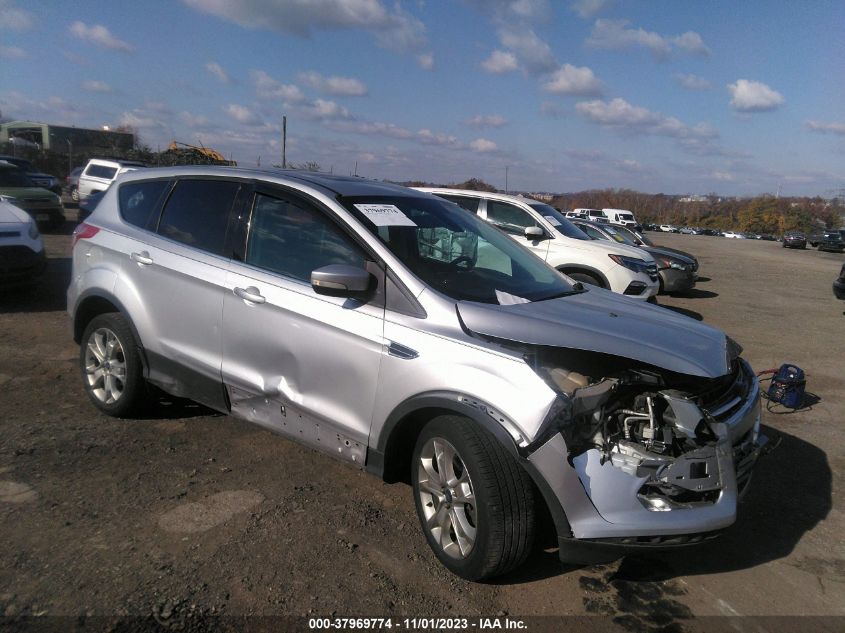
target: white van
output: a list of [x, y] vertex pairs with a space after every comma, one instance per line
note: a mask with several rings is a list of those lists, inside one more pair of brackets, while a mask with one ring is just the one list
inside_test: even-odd
[[103, 159], [90, 159], [78, 180], [78, 186], [79, 202], [84, 201], [92, 194], [106, 190], [118, 175], [122, 173], [147, 167], [144, 163], [136, 161]]
[[611, 223], [627, 226], [636, 226], [638, 223], [631, 211], [622, 209], [604, 208], [602, 210]]
[[428, 192], [451, 201], [496, 226], [540, 257], [549, 265], [573, 279], [608, 289], [635, 299], [646, 301], [658, 293], [659, 286], [657, 267], [651, 255], [641, 249], [630, 246], [591, 239], [555, 208], [533, 199], [494, 193], [453, 189], [421, 187], [417, 190]]

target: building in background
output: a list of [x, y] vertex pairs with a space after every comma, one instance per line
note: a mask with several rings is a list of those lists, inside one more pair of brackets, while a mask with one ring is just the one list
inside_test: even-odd
[[135, 141], [134, 134], [128, 132], [60, 126], [30, 121], [13, 121], [0, 124], [0, 144], [8, 143], [13, 147], [25, 147], [33, 149], [46, 150], [64, 154], [73, 153], [100, 153], [104, 155], [120, 155], [133, 149]]

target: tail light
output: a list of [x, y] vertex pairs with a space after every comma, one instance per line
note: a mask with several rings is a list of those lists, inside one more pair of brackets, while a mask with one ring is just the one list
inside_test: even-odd
[[73, 232], [72, 247], [74, 247], [79, 240], [93, 238], [100, 230], [99, 228], [85, 223], [80, 223]]

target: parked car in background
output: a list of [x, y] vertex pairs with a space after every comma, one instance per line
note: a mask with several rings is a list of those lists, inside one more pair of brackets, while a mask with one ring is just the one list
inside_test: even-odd
[[80, 201], [97, 192], [105, 191], [118, 175], [146, 167], [144, 163], [136, 161], [96, 159], [90, 159], [78, 179], [78, 193]]
[[821, 234], [816, 245], [819, 251], [842, 252], [845, 250], [845, 244], [838, 230], [824, 230]]
[[78, 185], [79, 177], [85, 166], [77, 166], [66, 176], [65, 189], [68, 196], [74, 202], [79, 202], [79, 198]]
[[834, 294], [836, 298], [841, 300], [845, 300], [845, 263], [843, 263], [838, 279], [834, 280], [833, 287]]
[[93, 212], [107, 190], [93, 193], [84, 199], [78, 202], [77, 221], [81, 223], [85, 221]]
[[638, 246], [643, 246], [657, 248], [663, 251], [679, 255], [684, 258], [691, 260], [693, 263], [693, 275], [697, 280], [699, 273], [699, 263], [696, 257], [691, 253], [678, 249], [655, 243], [641, 232], [628, 227], [614, 226], [617, 231], [623, 235], [627, 234], [632, 241]]
[[795, 248], [806, 249], [807, 245], [807, 241], [806, 237], [803, 233], [796, 231], [792, 231], [784, 234], [782, 245], [785, 248]]
[[24, 170], [13, 164], [0, 160], [0, 199], [10, 203], [26, 211], [38, 224], [43, 229], [55, 229], [62, 225], [65, 219], [64, 212], [60, 197], [56, 194], [37, 185], [31, 181]]
[[0, 285], [5, 289], [15, 286], [31, 285], [35, 283], [44, 270], [46, 263], [44, 247], [36, 222], [30, 215], [20, 208], [8, 202], [0, 200]]
[[[608, 562], [628, 553], [703, 543], [736, 521], [739, 504], [766, 438], [760, 431], [760, 385], [740, 346], [719, 330], [679, 314], [572, 281], [472, 213], [434, 196], [382, 182], [307, 172], [273, 172], [204, 166], [142, 170], [121, 176], [75, 235], [67, 306], [79, 352], [80, 381], [92, 405], [109, 416], [132, 416], [148, 399], [146, 384], [263, 426], [389, 481], [409, 482], [422, 534], [441, 564], [460, 577], [478, 581], [514, 570], [530, 555], [542, 519], [554, 523], [561, 560], [577, 564]], [[556, 230], [545, 221], [528, 229]], [[148, 433], [127, 425], [120, 433]]]
[[724, 237], [732, 239], [747, 239], [743, 233], [734, 231], [725, 231], [723, 234]]
[[618, 242], [641, 248], [650, 254], [654, 259], [658, 267], [658, 273], [660, 280], [659, 293], [674, 293], [687, 291], [695, 287], [697, 265], [693, 260], [675, 253], [654, 247], [648, 247], [641, 244], [626, 227], [609, 225], [602, 225], [581, 220], [573, 220], [573, 224], [582, 230], [589, 236], [594, 239]]
[[658, 226], [660, 232], [669, 232], [678, 233], [679, 229], [672, 225], [667, 224], [663, 224]]
[[602, 208], [602, 213], [608, 218], [608, 222], [612, 224], [616, 224], [624, 226], [636, 227], [640, 226], [633, 213], [630, 211], [622, 209], [606, 208]]
[[553, 207], [532, 199], [487, 192], [426, 187], [418, 189], [456, 203], [464, 208], [472, 207], [478, 216], [496, 226], [524, 247], [528, 248], [552, 267], [581, 282], [609, 289], [636, 299], [647, 300], [657, 294], [659, 287], [657, 267], [651, 256], [635, 248], [620, 244], [599, 243], [592, 240]]
[[54, 176], [38, 171], [28, 159], [5, 155], [0, 155], [0, 161], [5, 161], [15, 165], [24, 170], [31, 181], [37, 186], [48, 190], [60, 196], [62, 193], [62, 187], [58, 179]]
[[763, 233], [765, 234], [758, 235], [757, 239], [764, 241], [778, 241], [777, 237], [773, 235]]

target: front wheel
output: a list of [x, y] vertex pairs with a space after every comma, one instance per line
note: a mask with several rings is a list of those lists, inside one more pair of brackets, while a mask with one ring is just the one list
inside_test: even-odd
[[83, 334], [80, 352], [80, 364], [84, 387], [91, 402], [100, 410], [108, 415], [118, 417], [128, 416], [139, 409], [145, 396], [144, 382], [139, 351], [130, 328], [125, 318], [117, 312], [97, 315], [87, 326]]
[[490, 434], [476, 426], [471, 420], [457, 416], [441, 416], [428, 423], [418, 438], [413, 455], [412, 480], [416, 509], [424, 534], [435, 555], [450, 571], [466, 579], [476, 581], [506, 573], [524, 562], [530, 551], [535, 532], [534, 495], [531, 480], [512, 455]]
[[599, 287], [603, 287], [602, 282], [598, 278], [591, 274], [583, 272], [574, 272], [570, 273], [565, 273], [571, 278], [576, 281]]

